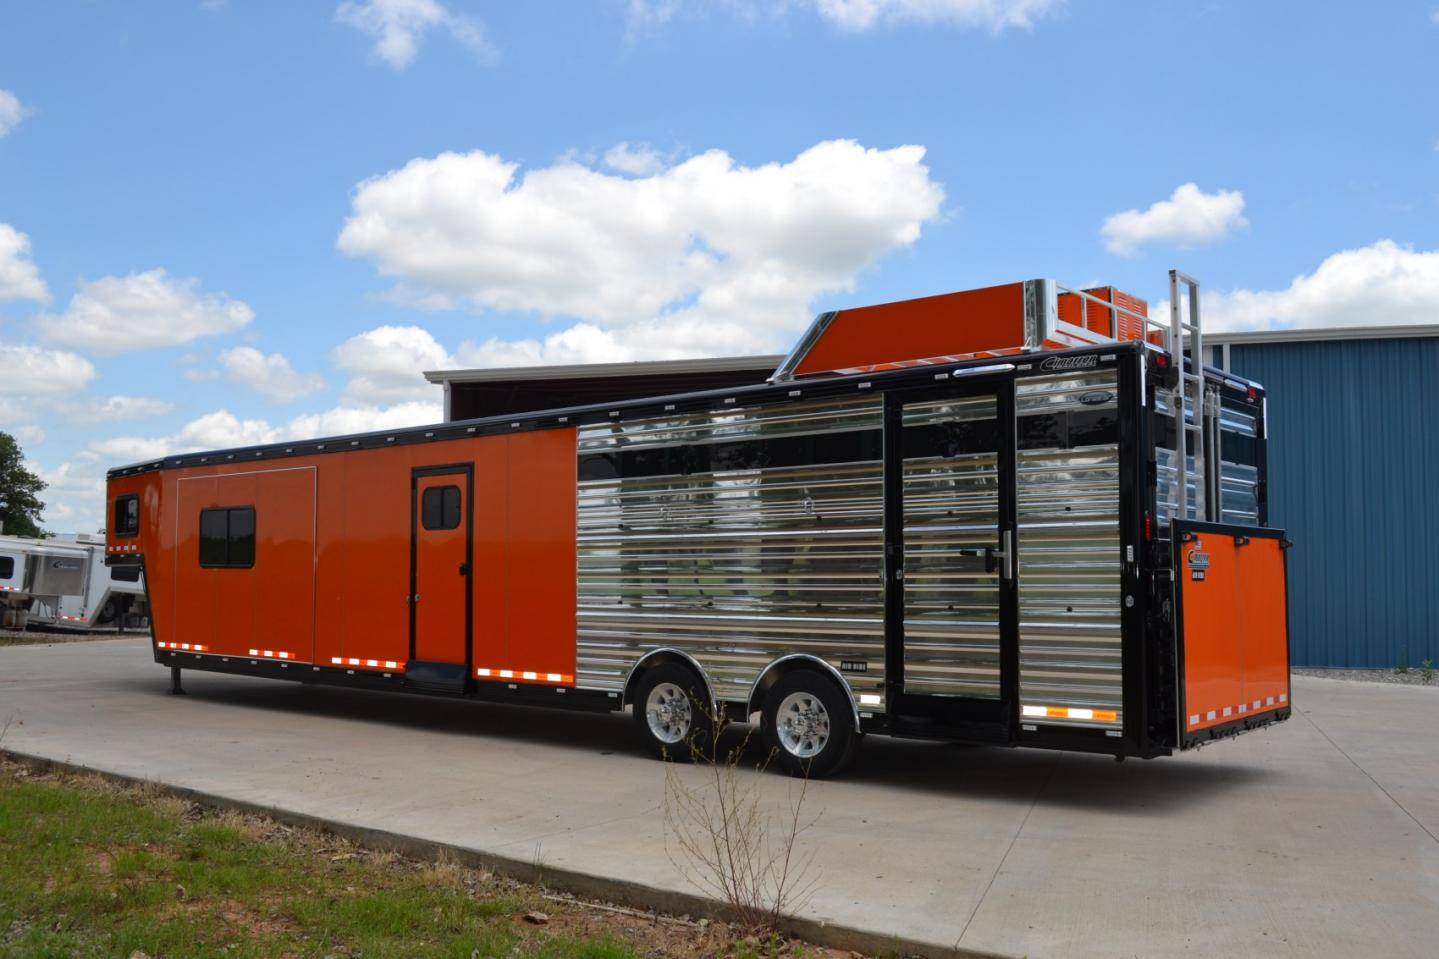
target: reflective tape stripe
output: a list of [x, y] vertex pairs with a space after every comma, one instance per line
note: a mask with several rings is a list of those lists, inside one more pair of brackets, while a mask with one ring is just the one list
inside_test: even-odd
[[274, 659], [290, 661], [298, 661], [296, 654], [286, 651], [265, 650], [251, 649], [248, 652], [251, 657]]
[[518, 670], [487, 667], [475, 667], [474, 676], [481, 679], [496, 679], [520, 682], [565, 685], [574, 685], [574, 675], [551, 672], [542, 672], [531, 670]]
[[1023, 705], [1022, 715], [1032, 717], [1107, 722], [1118, 722], [1118, 711], [1077, 707], [1060, 707], [1036, 705]]
[[350, 657], [331, 657], [330, 661], [332, 665], [341, 666], [351, 666], [367, 668], [382, 669], [390, 671], [404, 671], [404, 666], [397, 661]]
[[158, 641], [156, 646], [162, 649], [181, 650], [199, 652], [204, 652], [209, 651], [210, 647], [200, 644], [181, 643]]

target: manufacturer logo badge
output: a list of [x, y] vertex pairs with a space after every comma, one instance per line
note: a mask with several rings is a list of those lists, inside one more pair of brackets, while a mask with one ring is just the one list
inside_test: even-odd
[[1098, 357], [1092, 354], [1080, 356], [1048, 357], [1040, 363], [1040, 369], [1046, 371], [1066, 371], [1095, 368], [1098, 364]]
[[1099, 391], [1092, 391], [1084, 394], [1079, 397], [1080, 404], [1095, 406], [1104, 405], [1112, 401], [1115, 395], [1112, 391], [1101, 390]]

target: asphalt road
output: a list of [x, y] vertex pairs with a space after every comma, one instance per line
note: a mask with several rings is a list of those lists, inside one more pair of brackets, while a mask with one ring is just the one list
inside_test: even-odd
[[[813, 856], [818, 883], [803, 916], [925, 943], [927, 950], [1034, 956], [1432, 956], [1439, 905], [1439, 690], [1295, 677], [1292, 721], [1187, 755], [1146, 762], [1037, 751], [960, 747], [869, 738], [843, 780], [811, 784], [806, 807], [820, 818], [800, 843]], [[0, 648], [0, 725], [11, 719], [2, 747], [333, 821], [451, 844], [541, 865], [544, 870], [613, 877], [664, 889], [693, 891], [664, 845], [664, 765], [636, 755], [628, 719], [353, 691], [187, 672], [188, 697], [167, 696], [168, 672], [151, 662], [146, 639]], [[780, 809], [794, 783], [772, 773], [751, 779], [766, 801]]]

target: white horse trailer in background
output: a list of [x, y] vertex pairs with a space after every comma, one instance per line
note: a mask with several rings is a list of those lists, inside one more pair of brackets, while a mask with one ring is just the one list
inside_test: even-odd
[[105, 565], [104, 538], [80, 534], [43, 540], [0, 535], [0, 625], [9, 629], [37, 625], [76, 630], [146, 628], [149, 623], [144, 584], [139, 568], [111, 568]]

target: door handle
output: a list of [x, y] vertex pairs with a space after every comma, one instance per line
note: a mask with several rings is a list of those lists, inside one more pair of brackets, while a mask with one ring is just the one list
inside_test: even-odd
[[1009, 580], [1014, 576], [1012, 538], [1011, 531], [1006, 530], [1001, 532], [1000, 537], [1001, 542], [999, 550], [989, 549], [991, 564], [998, 560], [998, 569], [1002, 579]]

